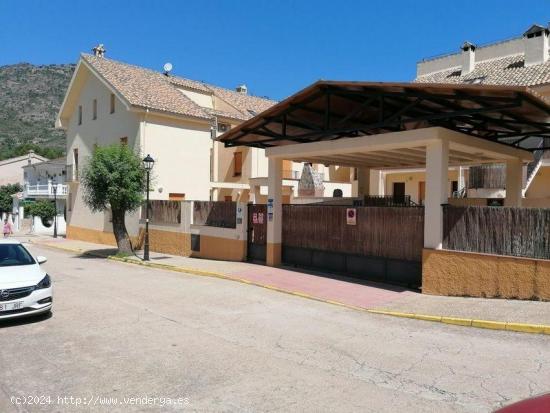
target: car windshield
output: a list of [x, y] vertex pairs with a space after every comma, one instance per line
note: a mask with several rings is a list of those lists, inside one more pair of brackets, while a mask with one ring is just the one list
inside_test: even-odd
[[32, 257], [26, 249], [22, 245], [18, 244], [0, 244], [0, 267], [14, 266], [25, 265], [31, 265], [35, 263], [34, 259]]

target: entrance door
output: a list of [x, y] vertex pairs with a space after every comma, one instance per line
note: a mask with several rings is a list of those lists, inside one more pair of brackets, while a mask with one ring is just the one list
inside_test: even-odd
[[425, 195], [425, 181], [421, 181], [419, 182], [418, 195], [418, 200], [420, 205], [424, 205]]
[[248, 204], [248, 235], [247, 246], [248, 244], [247, 253], [248, 261], [260, 261], [265, 262], [266, 258], [266, 246], [267, 224], [267, 206], [264, 204]]
[[403, 182], [394, 182], [393, 185], [393, 193], [394, 203], [399, 204], [404, 204], [405, 202], [405, 183]]

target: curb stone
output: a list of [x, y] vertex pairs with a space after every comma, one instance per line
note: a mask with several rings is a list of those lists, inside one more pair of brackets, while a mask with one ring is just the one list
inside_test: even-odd
[[275, 286], [259, 283], [217, 272], [174, 266], [174, 265], [137, 261], [136, 259], [102, 255], [81, 249], [49, 244], [50, 243], [30, 242], [44, 247], [82, 254], [130, 264], [202, 276], [206, 276], [235, 281], [268, 289], [286, 294], [339, 306], [354, 310], [361, 311], [374, 314], [405, 318], [449, 324], [459, 326], [534, 334], [543, 334], [550, 335], [550, 325], [508, 322], [487, 320], [482, 320], [454, 317], [400, 312], [374, 308], [372, 309], [350, 305], [348, 304], [313, 296], [305, 293], [283, 289]]

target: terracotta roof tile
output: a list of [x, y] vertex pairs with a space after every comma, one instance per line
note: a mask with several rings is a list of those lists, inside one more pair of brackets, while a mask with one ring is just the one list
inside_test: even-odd
[[422, 83], [474, 83], [475, 79], [479, 79], [479, 83], [493, 85], [530, 86], [545, 84], [550, 82], [550, 60], [542, 64], [524, 67], [524, 54], [519, 54], [500, 58], [478, 62], [472, 72], [463, 76], [459, 67], [424, 75], [417, 77], [413, 82]]
[[[246, 120], [265, 110], [277, 102], [274, 101], [244, 94], [219, 87], [188, 79], [174, 76], [166, 76], [159, 72], [105, 58], [82, 53], [82, 58], [91, 66], [128, 101], [130, 105], [181, 115], [211, 120], [213, 116], [222, 116], [239, 120]], [[216, 110], [200, 106], [182, 93], [178, 88], [188, 89], [214, 95], [226, 102], [233, 110]]]
[[155, 110], [207, 119], [211, 117], [203, 109], [176, 89], [163, 74], [150, 70], [104, 58], [90, 55], [83, 55], [82, 58], [88, 63], [132, 105]]

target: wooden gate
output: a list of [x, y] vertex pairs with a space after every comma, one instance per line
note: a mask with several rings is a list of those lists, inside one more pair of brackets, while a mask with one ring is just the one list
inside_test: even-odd
[[266, 258], [267, 221], [267, 206], [264, 204], [248, 204], [248, 232], [247, 255], [248, 261], [258, 261], [265, 262]]

